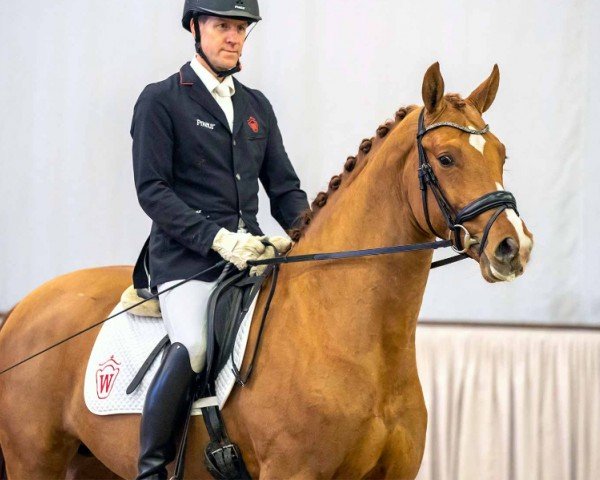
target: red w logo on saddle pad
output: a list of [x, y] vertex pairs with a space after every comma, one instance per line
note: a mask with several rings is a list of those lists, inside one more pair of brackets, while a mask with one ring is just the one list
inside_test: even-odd
[[96, 386], [97, 394], [99, 399], [106, 399], [110, 394], [120, 370], [119, 368], [120, 364], [111, 356], [105, 363], [100, 364], [100, 368], [96, 371]]
[[259, 129], [259, 125], [257, 121], [254, 117], [249, 117], [248, 121], [247, 122], [249, 126], [254, 133], [258, 133]]

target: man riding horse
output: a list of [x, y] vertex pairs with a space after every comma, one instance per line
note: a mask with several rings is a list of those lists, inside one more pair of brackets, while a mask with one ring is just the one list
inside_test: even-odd
[[[228, 436], [235, 444], [250, 478], [387, 478], [415, 480], [426, 447], [427, 411], [418, 373], [415, 339], [419, 314], [431, 269], [455, 259], [432, 262], [433, 249], [451, 247], [477, 263], [482, 277], [489, 282], [511, 281], [524, 273], [532, 252], [534, 237], [518, 214], [516, 200], [504, 187], [505, 146], [482, 118], [495, 100], [501, 76], [498, 67], [466, 97], [447, 93], [438, 62], [430, 66], [422, 80], [423, 106], [403, 107], [360, 146], [296, 224], [294, 220], [308, 203], [285, 153], [272, 108], [263, 95], [240, 84], [226, 73], [237, 68], [248, 25], [260, 19], [256, 2], [187, 1], [183, 22], [196, 37], [198, 56], [167, 80], [147, 87], [136, 106], [133, 124], [135, 180], [141, 204], [155, 222], [133, 277], [136, 287], [162, 290], [160, 303], [172, 344], [147, 395], [142, 422], [135, 412], [107, 416], [93, 413], [86, 403], [86, 372], [97, 372], [98, 363], [90, 362], [101, 329], [119, 306], [119, 299], [131, 282], [131, 266], [108, 266], [67, 273], [44, 283], [22, 299], [0, 328], [0, 452], [10, 479], [92, 478], [88, 472], [72, 471], [77, 453], [88, 451], [120, 478], [166, 478], [165, 466], [174, 458], [175, 440], [186, 415], [191, 383], [204, 366], [205, 300], [226, 259], [240, 268], [252, 259], [272, 256], [275, 251], [265, 248], [256, 220], [258, 180], [262, 181], [271, 199], [273, 216], [287, 229], [293, 225], [294, 255], [255, 263], [284, 263], [259, 292], [248, 333], [249, 345], [261, 344], [260, 355], [247, 350], [242, 363], [255, 374], [245, 388], [234, 389], [221, 411]], [[201, 418], [190, 418], [185, 470], [190, 478], [208, 478], [205, 445], [214, 443]], [[171, 281], [190, 278], [209, 268], [213, 274], [165, 292]], [[467, 302], [471, 299], [458, 285], [447, 292]], [[231, 443], [216, 442], [216, 451], [232, 453]], [[267, 239], [282, 251], [290, 241]], [[366, 90], [361, 105], [371, 97]]]
[[[169, 79], [146, 86], [136, 103], [132, 124], [134, 177], [139, 203], [153, 222], [150, 235], [134, 271], [135, 288], [162, 291], [200, 271], [217, 264], [223, 258], [241, 270], [247, 267], [246, 261], [273, 257], [276, 251], [263, 243], [264, 237], [257, 221], [259, 178], [270, 198], [272, 214], [285, 230], [291, 229], [301, 213], [308, 208], [307, 197], [285, 151], [273, 108], [264, 95], [239, 83], [232, 75], [241, 70], [240, 58], [249, 27], [260, 20], [258, 0], [185, 0], [182, 25], [195, 36], [196, 55]], [[176, 439], [184, 423], [195, 378], [205, 367], [206, 341], [206, 306], [210, 294], [223, 272], [216, 269], [160, 296], [160, 307], [171, 342], [146, 397], [141, 424], [138, 478], [167, 479], [166, 465], [175, 458]], [[281, 252], [290, 248], [290, 240], [280, 237], [272, 237], [267, 240]], [[251, 273], [260, 274], [261, 270], [255, 267]]]

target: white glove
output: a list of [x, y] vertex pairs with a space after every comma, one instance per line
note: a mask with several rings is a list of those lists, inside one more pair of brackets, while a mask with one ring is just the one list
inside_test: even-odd
[[[287, 238], [279, 236], [274, 236], [272, 237], [266, 237], [267, 241], [274, 245], [277, 250], [277, 253], [282, 254], [286, 253], [291, 248], [292, 244], [291, 240]], [[256, 260], [260, 260], [274, 258], [276, 255], [274, 248], [268, 245], [265, 250]], [[259, 276], [263, 274], [267, 267], [267, 265], [259, 265], [251, 268], [250, 272], [250, 276]]]
[[240, 270], [246, 269], [248, 260], [257, 260], [265, 251], [265, 247], [261, 240], [262, 237], [255, 236], [249, 233], [237, 233], [231, 232], [224, 228], [221, 228], [215, 237], [213, 242], [212, 249], [218, 253], [227, 261], [232, 263]]

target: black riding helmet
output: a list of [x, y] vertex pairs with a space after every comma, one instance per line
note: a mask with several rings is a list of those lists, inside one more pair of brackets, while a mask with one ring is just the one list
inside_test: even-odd
[[224, 71], [217, 70], [208, 59], [202, 50], [200, 32], [198, 18], [202, 15], [207, 15], [227, 18], [242, 19], [246, 19], [250, 23], [254, 23], [261, 20], [259, 9], [258, 0], [185, 0], [182, 22], [183, 27], [190, 32], [190, 21], [194, 20], [195, 31], [196, 51], [205, 61], [217, 76], [222, 78], [240, 71], [240, 66], [239, 62], [234, 68]]

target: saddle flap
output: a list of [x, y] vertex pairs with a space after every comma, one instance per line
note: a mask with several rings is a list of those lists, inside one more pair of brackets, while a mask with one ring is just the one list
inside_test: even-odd
[[233, 349], [239, 328], [261, 287], [268, 275], [249, 277], [246, 270], [231, 276], [216, 287], [209, 300], [208, 310], [207, 361], [207, 380], [210, 384], [214, 380], [213, 375], [219, 372], [225, 365]]

